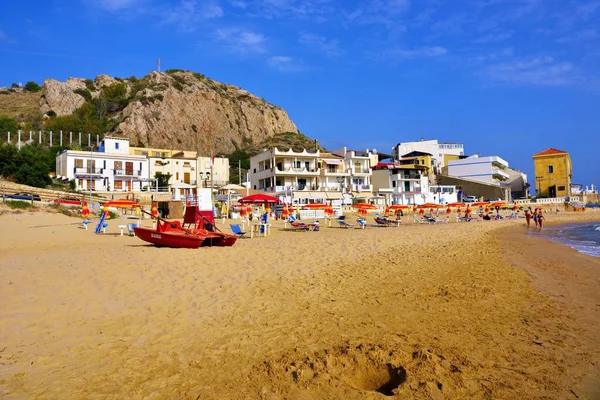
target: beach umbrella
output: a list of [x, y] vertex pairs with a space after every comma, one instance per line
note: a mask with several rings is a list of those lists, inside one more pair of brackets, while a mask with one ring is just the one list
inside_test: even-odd
[[302, 208], [306, 209], [317, 210], [321, 209], [324, 210], [327, 208], [327, 205], [322, 203], [309, 203], [311, 204], [306, 204], [302, 205]]
[[253, 194], [255, 195], [250, 195], [242, 198], [238, 200], [240, 203], [245, 204], [263, 204], [267, 203], [272, 204], [276, 204], [280, 203], [280, 200], [272, 196], [271, 196], [264, 194]]
[[425, 212], [424, 208], [420, 208], [419, 212], [421, 215], [425, 214]]
[[473, 202], [475, 203], [471, 203], [469, 204], [475, 207], [481, 206], [485, 206], [489, 204], [488, 202]]
[[88, 217], [90, 215], [90, 211], [87, 202], [84, 201], [82, 207], [82, 216], [84, 217]]
[[240, 208], [240, 217], [244, 218], [247, 215], [246, 206], [242, 205]]
[[252, 207], [250, 203], [248, 203], [246, 207], [246, 210], [248, 215], [252, 215], [253, 212]]
[[225, 203], [222, 204], [221, 214], [222, 218], [226, 218], [228, 213], [228, 211], [227, 204]]
[[490, 211], [490, 210], [488, 206], [486, 206], [484, 210], [486, 213]]
[[158, 217], [159, 213], [158, 214], [157, 203], [155, 202], [152, 203], [151, 212], [151, 216], [154, 217]]
[[417, 208], [418, 208], [416, 204], [413, 206], [412, 212], [413, 210], [413, 213], [417, 213]]
[[461, 214], [459, 213], [461, 213], [461, 209], [459, 206], [457, 209], [457, 213]]
[[454, 203], [450, 203], [449, 202], [448, 207], [465, 207], [465, 203], [459, 202], [455, 202]]
[[450, 214], [452, 211], [450, 207], [448, 206], [446, 209], [446, 214]]
[[356, 209], [374, 210], [378, 209], [375, 205], [368, 203], [358, 203], [351, 206]]
[[384, 214], [388, 214], [390, 213], [390, 209], [388, 205], [386, 205], [385, 209]]
[[108, 210], [108, 205], [107, 207], [106, 202], [103, 207], [103, 211], [105, 216], [105, 220], [109, 220], [110, 218], [110, 214]]
[[443, 208], [444, 206], [440, 204], [432, 203], [426, 203], [424, 204], [418, 206], [418, 207], [424, 209], [428, 209], [426, 208], [432, 209]]
[[389, 211], [403, 210], [407, 210], [410, 209], [410, 206], [401, 204], [394, 204], [396, 205], [389, 206]]
[[286, 203], [283, 204], [282, 214], [282, 218], [288, 218], [289, 214], [288, 208]]

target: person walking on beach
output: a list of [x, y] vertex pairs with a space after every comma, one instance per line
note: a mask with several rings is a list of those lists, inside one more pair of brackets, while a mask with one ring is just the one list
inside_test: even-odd
[[545, 221], [545, 216], [544, 218], [543, 213], [540, 209], [538, 212], [537, 220], [536, 225], [537, 223], [538, 229], [540, 229], [541, 230], [543, 226], [543, 222]]
[[525, 216], [527, 227], [530, 227], [530, 223], [532, 216], [531, 207], [528, 207], [525, 211]]
[[540, 213], [539, 209], [536, 207], [534, 210], [533, 214], [533, 218], [536, 228], [538, 228], [538, 216]]

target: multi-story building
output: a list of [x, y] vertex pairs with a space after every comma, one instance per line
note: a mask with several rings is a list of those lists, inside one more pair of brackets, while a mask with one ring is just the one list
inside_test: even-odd
[[168, 149], [148, 148], [133, 147], [129, 150], [133, 154], [147, 156], [150, 161], [150, 177], [154, 178], [157, 173], [171, 175], [169, 182], [171, 187], [176, 189], [183, 195], [193, 188], [202, 187], [209, 187], [212, 183], [213, 187], [218, 187], [226, 185], [229, 181], [229, 159], [221, 156], [215, 158], [199, 156], [196, 151], [174, 150]]
[[149, 178], [148, 160], [145, 156], [129, 154], [129, 139], [105, 137], [100, 143], [97, 151], [88, 151], [66, 150], [56, 157], [56, 166], [57, 176], [64, 180], [75, 180], [76, 190], [117, 191], [140, 191], [144, 186], [152, 184], [153, 179]]
[[347, 174], [343, 176], [348, 179], [343, 183], [344, 188], [348, 188], [347, 192], [351, 193], [359, 197], [359, 193], [368, 193], [372, 192], [371, 176], [372, 174], [371, 168], [378, 164], [378, 156], [376, 152], [367, 150], [364, 151], [350, 150], [345, 147], [332, 151], [332, 154], [344, 158], [344, 169]]
[[572, 166], [570, 156], [568, 152], [552, 148], [550, 148], [532, 156], [534, 164], [537, 197], [555, 197], [570, 196], [571, 192]]
[[447, 166], [449, 161], [464, 156], [464, 145], [461, 143], [439, 143], [438, 140], [427, 140], [421, 139], [420, 141], [412, 142], [398, 143], [392, 150], [393, 159], [398, 160], [410, 153], [414, 152], [429, 153], [432, 157], [432, 163], [433, 173], [439, 173], [443, 167]]
[[481, 157], [477, 154], [469, 157], [463, 158], [456, 160], [449, 160], [447, 168], [447, 175], [463, 179], [468, 179], [490, 184], [500, 185], [509, 178], [509, 174], [505, 170], [509, 166], [507, 161], [497, 156], [491, 156]]
[[378, 195], [386, 198], [386, 204], [391, 204], [418, 205], [426, 203], [430, 203], [443, 204], [457, 201], [457, 191], [455, 186], [449, 185], [431, 185], [427, 172], [427, 166], [418, 164], [402, 164], [397, 161], [392, 163], [379, 163], [373, 169], [373, 173], [372, 180], [374, 193]]
[[527, 174], [521, 171], [511, 168], [505, 168], [505, 172], [510, 176], [506, 181], [506, 184], [510, 186], [510, 192], [513, 199], [527, 198], [529, 195], [529, 189], [530, 185], [527, 180]]

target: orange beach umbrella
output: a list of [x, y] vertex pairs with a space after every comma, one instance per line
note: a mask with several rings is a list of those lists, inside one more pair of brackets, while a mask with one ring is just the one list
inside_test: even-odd
[[372, 210], [378, 209], [375, 205], [368, 203], [359, 203], [352, 205], [352, 207], [357, 209]]
[[84, 217], [88, 217], [90, 215], [90, 211], [87, 202], [84, 201], [82, 207], [82, 216]]
[[158, 217], [159, 213], [158, 214], [157, 203], [153, 201], [151, 211], [151, 216], [154, 217]]

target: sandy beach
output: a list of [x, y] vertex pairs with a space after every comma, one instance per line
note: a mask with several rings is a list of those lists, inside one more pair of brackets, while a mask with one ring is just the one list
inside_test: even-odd
[[[39, 212], [0, 215], [0, 397], [8, 399], [142, 399], [380, 399], [387, 398], [448, 399], [476, 398], [493, 399], [599, 399], [600, 395], [600, 260], [528, 234], [523, 219], [515, 220], [436, 224], [350, 230], [323, 226], [319, 232], [289, 232], [277, 220], [268, 238], [240, 239], [232, 248], [170, 249], [152, 247], [136, 238], [116, 234], [96, 235], [81, 228], [81, 219]], [[547, 223], [600, 219], [600, 213], [589, 209], [584, 213], [548, 214]]]

